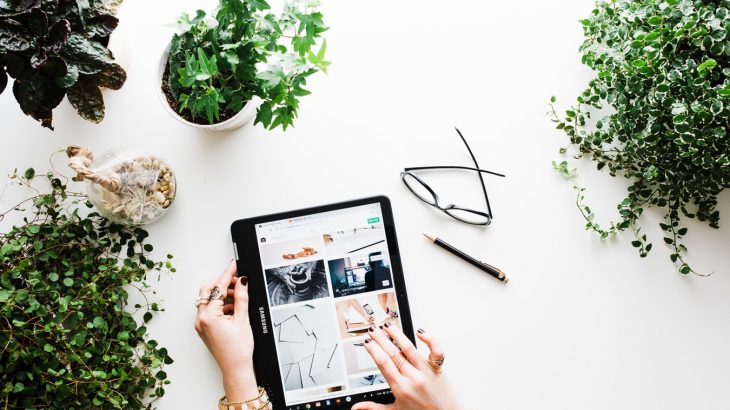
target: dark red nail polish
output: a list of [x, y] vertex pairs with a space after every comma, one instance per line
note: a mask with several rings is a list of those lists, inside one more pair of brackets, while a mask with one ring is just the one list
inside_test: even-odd
[[365, 343], [370, 343], [371, 341], [371, 339], [370, 338], [366, 338], [364, 342]]
[[382, 329], [383, 329], [383, 325], [380, 325], [379, 328]]
[[240, 279], [241, 284], [245, 286], [246, 284], [247, 286], [247, 278], [246, 276], [242, 276]]
[[373, 327], [369, 327], [369, 331], [372, 332], [375, 330]]
[[420, 327], [417, 331], [417, 332], [422, 334], [426, 332], [422, 329]]
[[390, 327], [390, 322], [387, 322], [383, 325], [387, 328]]

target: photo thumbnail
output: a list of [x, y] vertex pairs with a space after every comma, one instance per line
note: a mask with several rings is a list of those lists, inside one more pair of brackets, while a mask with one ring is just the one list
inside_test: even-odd
[[380, 223], [377, 224], [329, 232], [323, 234], [323, 238], [328, 255], [337, 257], [352, 254], [360, 254], [372, 251], [374, 247], [385, 243], [386, 237], [384, 226]]
[[[343, 350], [345, 359], [345, 363], [348, 375], [354, 375], [369, 372], [378, 371], [378, 368], [372, 357], [365, 348], [363, 340], [359, 342], [347, 342], [343, 343]], [[352, 378], [349, 383], [352, 385]]]
[[369, 327], [382, 325], [387, 322], [393, 325], [401, 327], [395, 293], [393, 291], [379, 294], [368, 294], [344, 300], [338, 300], [335, 304], [337, 315], [337, 319], [340, 330], [340, 336], [344, 338], [363, 336], [367, 333]]
[[354, 377], [349, 380], [350, 387], [354, 389], [357, 388], [369, 387], [372, 386], [386, 383], [385, 377], [381, 373], [373, 374], [361, 377]]
[[385, 256], [388, 250], [380, 250], [374, 252], [345, 257], [341, 259], [331, 260], [328, 263], [333, 292], [335, 297], [341, 297], [360, 293], [369, 292], [392, 288], [392, 278], [390, 266]]
[[324, 266], [324, 261], [320, 261], [305, 262], [277, 268], [273, 268], [265, 270], [265, 274], [268, 292], [271, 306], [277, 306], [323, 298], [329, 297], [328, 282]]
[[318, 236], [303, 238], [264, 245], [260, 247], [261, 258], [265, 266], [288, 264], [295, 262], [302, 262], [321, 257], [322, 253], [322, 239]]
[[286, 391], [313, 387], [333, 385], [344, 382], [344, 375], [342, 367], [342, 354], [336, 328], [331, 319], [331, 304], [325, 302], [317, 304], [305, 304], [278, 310], [271, 312], [280, 369]]

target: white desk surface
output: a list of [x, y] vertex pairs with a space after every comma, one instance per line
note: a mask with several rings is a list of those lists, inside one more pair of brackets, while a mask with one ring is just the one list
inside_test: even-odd
[[[555, 173], [550, 164], [565, 139], [545, 116], [545, 105], [554, 93], [561, 108], [572, 102], [591, 77], [576, 51], [583, 38], [579, 20], [592, 11], [592, 1], [544, 2], [323, 1], [331, 73], [312, 77], [295, 129], [271, 132], [250, 125], [231, 133], [205, 133], [181, 125], [165, 113], [155, 94], [155, 70], [171, 29], [162, 26], [183, 12], [213, 5], [213, 0], [126, 0], [121, 21], [131, 31], [132, 58], [127, 85], [119, 92], [106, 92], [107, 117], [98, 127], [80, 120], [65, 101], [54, 113], [54, 134], [23, 115], [8, 89], [0, 98], [3, 123], [0, 165], [3, 173], [30, 166], [46, 170], [49, 152], [73, 143], [89, 146], [99, 153], [115, 147], [140, 147], [166, 158], [176, 169], [180, 192], [168, 216], [148, 229], [157, 252], [174, 254], [178, 273], [156, 285], [167, 311], [152, 321], [149, 332], [169, 351], [176, 362], [166, 369], [172, 381], [159, 409], [211, 409], [222, 392], [217, 367], [193, 330], [194, 300], [198, 287], [220, 273], [232, 256], [228, 225], [238, 218], [384, 193], [392, 199], [415, 325], [440, 336], [447, 351], [447, 370], [459, 395], [474, 409], [726, 409], [730, 403], [730, 270], [729, 192], [721, 196], [722, 229], [716, 231], [696, 223], [689, 224], [689, 258], [698, 269], [717, 272], [709, 278], [679, 275], [671, 265], [657, 225], [662, 211], [652, 210], [642, 219], [656, 246], [647, 259], [640, 259], [626, 237], [604, 242], [584, 230], [570, 183]], [[452, 128], [456, 125], [465, 133], [483, 167], [508, 174], [507, 179], [486, 178], [496, 220], [487, 229], [464, 226], [420, 203], [403, 187], [398, 173], [405, 166], [440, 164], [469, 165], [469, 157]], [[593, 171], [593, 164], [587, 162], [579, 168], [587, 196], [602, 221], [610, 220], [627, 183]], [[505, 270], [512, 280], [507, 287], [429, 244], [420, 234], [429, 231]], [[481, 204], [476, 175], [455, 172], [428, 175], [442, 197], [460, 204]]]

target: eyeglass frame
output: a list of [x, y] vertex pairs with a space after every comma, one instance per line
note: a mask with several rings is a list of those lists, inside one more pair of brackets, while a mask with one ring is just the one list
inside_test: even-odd
[[[465, 145], [476, 167], [454, 166], [436, 166], [406, 167], [400, 174], [403, 182], [410, 191], [418, 198], [429, 205], [445, 213], [449, 216], [461, 222], [473, 225], [483, 226], [490, 225], [493, 218], [493, 214], [491, 208], [482, 173], [505, 177], [505, 175], [487, 170], [480, 169], [477, 161], [471, 149], [460, 130], [455, 127], [455, 129]], [[473, 209], [461, 207], [453, 204], [443, 205], [439, 204], [440, 198], [431, 187], [411, 171], [426, 170], [433, 170], [435, 169], [452, 169], [469, 170], [477, 172], [480, 180], [487, 207], [487, 212], [478, 211]], [[424, 198], [420, 195], [410, 186], [406, 180], [406, 176], [412, 177], [426, 189], [430, 193], [433, 198], [433, 203]], [[469, 221], [460, 218], [450, 213], [451, 210], [458, 210], [467, 212], [484, 217], [486, 221], [482, 223]]]

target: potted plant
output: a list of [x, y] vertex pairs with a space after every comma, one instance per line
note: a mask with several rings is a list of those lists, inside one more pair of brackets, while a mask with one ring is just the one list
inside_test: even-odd
[[149, 336], [148, 324], [164, 307], [156, 302], [150, 282], [174, 270], [170, 255], [160, 260], [155, 256], [146, 230], [118, 225], [86, 208], [92, 206], [84, 195], [70, 190], [65, 176], [54, 172], [39, 175], [31, 168], [22, 173], [16, 172], [9, 178], [30, 195], [16, 206], [0, 214], [0, 222], [5, 218], [21, 223], [0, 230], [0, 344], [3, 348], [0, 357], [0, 382], [3, 387], [0, 398], [4, 408], [103, 409], [149, 409], [154, 401], [165, 394], [165, 388], [171, 383], [164, 368], [173, 362], [166, 349]]
[[178, 120], [193, 127], [215, 130], [228, 130], [237, 128], [247, 123], [255, 116], [255, 123], [261, 123], [270, 130], [280, 126], [285, 130], [292, 125], [297, 115], [300, 97], [310, 93], [305, 87], [307, 78], [320, 71], [326, 72], [329, 62], [325, 61], [326, 41], [317, 47], [317, 40], [327, 28], [315, 2], [295, 0], [286, 4], [280, 16], [269, 13], [270, 7], [264, 0], [220, 0], [214, 19], [209, 19], [204, 11], [198, 10], [195, 17], [184, 14], [178, 21], [181, 33], [175, 35], [162, 56], [158, 73], [161, 84], [159, 95], [166, 110]]
[[[587, 87], [576, 99], [576, 103], [561, 115], [553, 107], [550, 112], [557, 129], [566, 135], [575, 157], [586, 157], [596, 162], [596, 168], [631, 181], [626, 197], [616, 206], [620, 217], [609, 225], [599, 225], [591, 208], [584, 201], [585, 188], [576, 184], [576, 202], [588, 229], [605, 239], [626, 230], [634, 234], [631, 243], [644, 258], [653, 247], [641, 229], [643, 212], [650, 207], [662, 208], [664, 221], [659, 225], [663, 233], [663, 241], [670, 249], [670, 259], [682, 274], [702, 274], [688, 264], [684, 238], [688, 231], [684, 221], [691, 218], [707, 223], [712, 228], [719, 228], [720, 213], [718, 205], [721, 192], [730, 186], [730, 78], [730, 50], [727, 33], [730, 28], [730, 13], [725, 2], [695, 2], [668, 0], [664, 2], [619, 0], [609, 2], [599, 1], [589, 18], [581, 20], [585, 39], [581, 47], [583, 63], [596, 72]], [[552, 163], [557, 171], [567, 177], [575, 177], [575, 172], [566, 161]], [[567, 146], [560, 153], [567, 153]]]
[[25, 0], [25, 1], [0, 1], [0, 94], [8, 86], [8, 77], [14, 78], [13, 93], [23, 112], [40, 122], [42, 126], [52, 129], [52, 111], [66, 96], [81, 117], [96, 124], [103, 120], [105, 108], [100, 88], [120, 89], [126, 80], [126, 73], [122, 67], [114, 62], [113, 56], [107, 45], [111, 34], [117, 26], [119, 20], [114, 16], [122, 0], [99, 0], [90, 2]]

